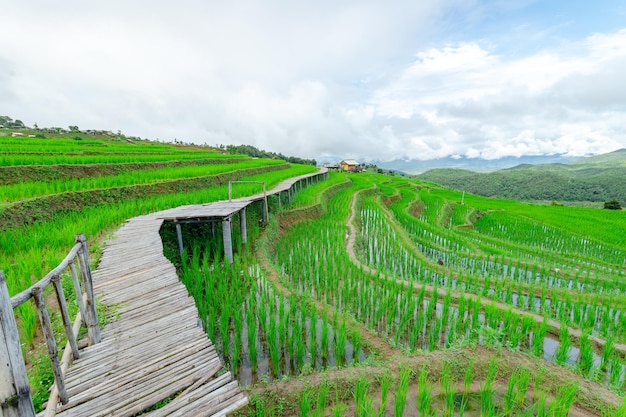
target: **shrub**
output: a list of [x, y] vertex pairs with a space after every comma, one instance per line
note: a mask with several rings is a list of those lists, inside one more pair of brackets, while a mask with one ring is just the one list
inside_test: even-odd
[[615, 210], [620, 210], [622, 209], [621, 205], [619, 201], [615, 199], [611, 200], [604, 203], [604, 209]]

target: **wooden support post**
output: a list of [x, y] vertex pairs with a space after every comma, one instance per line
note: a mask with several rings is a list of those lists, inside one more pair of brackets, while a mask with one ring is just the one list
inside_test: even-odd
[[247, 242], [247, 234], [246, 213], [246, 209], [245, 207], [241, 209], [239, 213], [240, 217], [240, 226], [242, 238], [242, 245], [244, 249], [245, 249]]
[[232, 247], [231, 224], [231, 218], [226, 219], [222, 220], [222, 227], [224, 247], [224, 251], [225, 257], [231, 265], [233, 262], [233, 251]]
[[282, 207], [281, 204], [281, 199], [282, 191], [279, 191], [277, 195], [278, 199], [278, 208], [280, 209]]
[[266, 224], [269, 220], [269, 207], [266, 189], [265, 184], [265, 182], [263, 182], [263, 193], [264, 215], [263, 213], [264, 219], [263, 219]]
[[76, 242], [81, 242], [82, 246], [77, 255], [79, 262], [81, 280], [82, 288], [86, 295], [86, 303], [85, 305], [86, 313], [85, 321], [87, 325], [89, 341], [91, 345], [99, 343], [101, 339], [96, 308], [96, 302], [93, 287], [92, 279], [89, 262], [89, 257], [86, 237], [83, 233], [75, 236]]
[[59, 392], [59, 397], [62, 404], [67, 404], [69, 399], [63, 378], [61, 367], [58, 355], [58, 350], [52, 329], [49, 315], [45, 303], [43, 295], [43, 289], [36, 285], [31, 290], [37, 309], [42, 328], [52, 365], [56, 386]]
[[87, 328], [87, 324], [85, 319], [86, 315], [86, 308], [83, 299], [83, 294], [76, 269], [76, 267], [73, 258], [69, 263], [72, 279], [76, 296], [76, 299], [78, 303], [79, 309], [81, 313], [82, 321]]
[[183, 251], [184, 251], [182, 235], [182, 231], [180, 223], [176, 222], [175, 225], [179, 250], [179, 254], [182, 261], [183, 258]]
[[64, 294], [63, 288], [61, 282], [59, 275], [56, 275], [51, 278], [51, 281], [55, 289], [56, 294], [59, 307], [60, 307], [63, 324], [68, 338], [68, 341], [71, 347], [73, 356], [74, 359], [78, 359], [80, 355], [76, 338], [72, 328], [72, 323], [70, 318], [68, 309]]
[[268, 221], [268, 207], [267, 200], [265, 197], [262, 201], [262, 220], [264, 224]]
[[0, 414], [5, 417], [36, 417], [32, 401], [19, 335], [4, 273], [0, 269]]

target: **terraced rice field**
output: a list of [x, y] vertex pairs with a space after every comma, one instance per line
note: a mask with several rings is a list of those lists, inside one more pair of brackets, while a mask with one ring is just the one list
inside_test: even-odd
[[[624, 416], [626, 329], [626, 218], [621, 211], [545, 206], [465, 195], [398, 176], [332, 173], [330, 179], [299, 191], [290, 203], [270, 196], [270, 223], [260, 225], [261, 209], [249, 210], [248, 246], [238, 241], [237, 220], [234, 224], [235, 263], [223, 265], [220, 231], [208, 225], [187, 225], [182, 228], [187, 250], [179, 256], [174, 230], [164, 226], [161, 233], [166, 254], [177, 265], [181, 279], [195, 299], [204, 327], [223, 359], [250, 395], [250, 405], [236, 415], [284, 416]], [[228, 199], [227, 180], [263, 180], [268, 188], [284, 179], [315, 169], [271, 160], [258, 160], [208, 149], [121, 141], [56, 139], [52, 141], [2, 138], [0, 261], [13, 295], [43, 275], [63, 257], [77, 232], [89, 236], [95, 263], [102, 239], [129, 217], [178, 205]], [[29, 307], [18, 310], [24, 346], [29, 362], [40, 363], [36, 315]], [[41, 386], [35, 398], [43, 403], [51, 379], [42, 366], [33, 366], [32, 385]], [[259, 184], [237, 185], [236, 197], [260, 192]], [[114, 308], [101, 316], [115, 316]]]

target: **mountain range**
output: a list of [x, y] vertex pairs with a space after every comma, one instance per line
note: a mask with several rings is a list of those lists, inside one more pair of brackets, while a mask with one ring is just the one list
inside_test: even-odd
[[447, 168], [464, 169], [479, 172], [490, 172], [520, 165], [529, 164], [535, 165], [539, 164], [562, 163], [568, 163], [580, 159], [580, 157], [570, 157], [558, 155], [523, 156], [521, 157], [506, 157], [488, 160], [479, 158], [457, 157], [450, 157], [427, 160], [417, 160], [413, 159], [386, 161], [372, 161], [373, 164], [383, 169], [397, 171], [409, 175], [417, 175], [429, 170], [439, 168]]
[[469, 169], [449, 168], [431, 169], [416, 176], [416, 178], [459, 190], [485, 196], [524, 200], [583, 201], [598, 202], [616, 199], [624, 205], [626, 201], [626, 148], [609, 153], [563, 162], [532, 164], [526, 160], [522, 163], [511, 167], [489, 172], [477, 172]]

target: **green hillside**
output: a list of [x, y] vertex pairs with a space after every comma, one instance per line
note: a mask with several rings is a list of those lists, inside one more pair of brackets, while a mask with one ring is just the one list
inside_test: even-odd
[[626, 202], [626, 148], [611, 153], [585, 158], [569, 164], [522, 165], [489, 173], [480, 173], [456, 169], [434, 169], [421, 174], [417, 178], [452, 188], [484, 196], [524, 200], [545, 200], [601, 202], [616, 199], [622, 203]]

